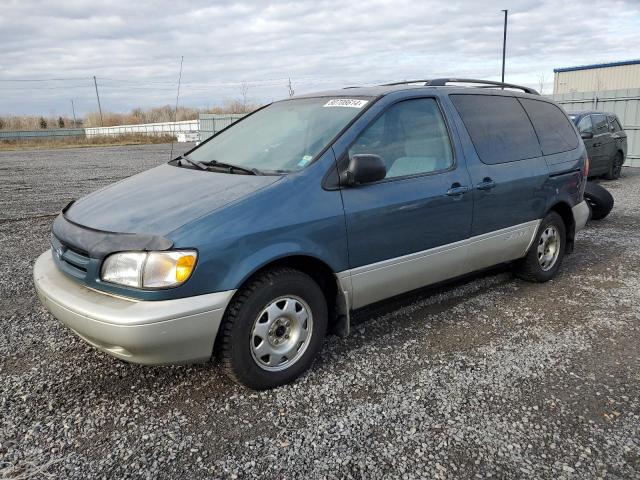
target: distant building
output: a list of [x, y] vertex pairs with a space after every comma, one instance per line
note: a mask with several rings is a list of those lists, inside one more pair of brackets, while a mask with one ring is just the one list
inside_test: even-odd
[[617, 90], [635, 88], [640, 88], [640, 59], [625, 61], [554, 69], [554, 94], [577, 92], [596, 92], [606, 90]]

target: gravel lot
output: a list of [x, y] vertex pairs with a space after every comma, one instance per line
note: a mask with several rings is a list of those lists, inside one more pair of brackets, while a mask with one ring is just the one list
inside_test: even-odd
[[607, 219], [592, 224], [578, 236], [576, 252], [565, 259], [561, 275], [544, 286], [515, 281], [505, 267], [399, 298], [357, 313], [353, 335], [345, 339], [330, 336], [312, 370], [295, 384], [258, 394], [228, 382], [215, 363], [185, 367], [143, 367], [122, 363], [87, 346], [46, 312], [37, 301], [30, 276], [34, 259], [47, 248], [50, 225], [57, 211], [71, 199], [168, 159], [169, 145], [0, 153], [0, 391], [0, 478], [249, 478], [506, 478], [640, 478], [640, 172], [625, 169], [621, 180], [607, 183], [617, 202]]

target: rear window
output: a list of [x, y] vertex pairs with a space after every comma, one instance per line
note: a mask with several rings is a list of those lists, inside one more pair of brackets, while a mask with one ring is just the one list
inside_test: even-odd
[[554, 104], [542, 101], [521, 98], [520, 100], [530, 118], [536, 132], [544, 155], [549, 155], [568, 151], [577, 148], [578, 144], [577, 136], [573, 127], [563, 112]]
[[521, 104], [513, 97], [493, 95], [458, 94], [450, 96], [464, 123], [480, 159], [486, 164], [497, 164], [537, 157], [541, 155], [540, 147], [534, 130]]

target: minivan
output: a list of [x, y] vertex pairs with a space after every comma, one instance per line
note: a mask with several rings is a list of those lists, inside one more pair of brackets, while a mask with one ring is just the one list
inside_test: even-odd
[[576, 126], [584, 142], [590, 162], [590, 177], [604, 176], [607, 180], [614, 180], [620, 177], [627, 152], [627, 136], [616, 114], [598, 111], [568, 111], [569, 117]]
[[337, 90], [288, 98], [264, 106], [175, 159], [95, 192], [66, 206], [52, 224], [51, 249], [38, 258], [33, 269], [36, 289], [44, 306], [86, 342], [119, 359], [142, 364], [167, 364], [208, 361], [214, 354], [232, 379], [253, 389], [264, 389], [290, 382], [310, 367], [327, 331], [348, 335], [351, 311], [403, 293], [499, 264], [510, 262], [521, 279], [542, 283], [554, 277], [590, 213], [582, 197], [589, 169], [584, 143], [566, 114], [554, 103], [526, 87], [480, 80], [436, 79]]

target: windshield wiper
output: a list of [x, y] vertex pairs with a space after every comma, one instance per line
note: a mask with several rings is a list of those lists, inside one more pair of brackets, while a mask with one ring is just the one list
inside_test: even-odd
[[212, 167], [224, 168], [228, 169], [229, 173], [233, 173], [233, 170], [238, 170], [246, 173], [252, 175], [262, 175], [263, 173], [259, 170], [255, 168], [251, 168], [239, 166], [214, 160], [209, 161], [205, 162], [201, 162], [193, 160], [186, 155], [182, 155], [177, 158], [180, 166], [182, 166], [183, 161], [184, 162], [203, 170], [210, 171]]
[[182, 163], [185, 162], [200, 169], [204, 170], [208, 170], [208, 169], [207, 165], [189, 158], [185, 155], [182, 155], [177, 158], [180, 166], [182, 166]]
[[229, 173], [233, 173], [233, 170], [238, 170], [246, 173], [252, 175], [262, 175], [261, 171], [255, 168], [251, 168], [239, 166], [227, 163], [216, 161], [218, 160], [210, 160], [212, 161], [203, 162], [202, 165], [209, 167], [215, 167], [228, 168]]

